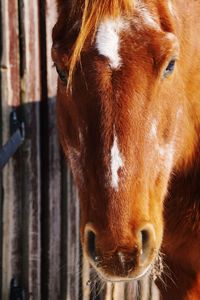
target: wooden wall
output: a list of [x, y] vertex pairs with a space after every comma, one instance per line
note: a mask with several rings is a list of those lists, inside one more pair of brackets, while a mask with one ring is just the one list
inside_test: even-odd
[[24, 143], [2, 171], [0, 177], [0, 299], [7, 300], [10, 294], [10, 282], [14, 278], [18, 281], [18, 285], [24, 289], [24, 299], [43, 300], [58, 300], [99, 299], [112, 300], [134, 299], [134, 293], [138, 293], [138, 299], [157, 299], [157, 290], [153, 287], [152, 282], [147, 279], [140, 283], [137, 292], [134, 284], [100, 285], [93, 280], [95, 276], [89, 269], [88, 264], [81, 252], [79, 237], [79, 209], [76, 191], [74, 187], [70, 172], [66, 165], [57, 140], [55, 108], [56, 82], [56, 74], [52, 64], [50, 52], [51, 46], [51, 31], [56, 18], [55, 0], [0, 0], [0, 89], [0, 147], [10, 138], [9, 118], [11, 110], [15, 109], [19, 117], [25, 124], [26, 137]]

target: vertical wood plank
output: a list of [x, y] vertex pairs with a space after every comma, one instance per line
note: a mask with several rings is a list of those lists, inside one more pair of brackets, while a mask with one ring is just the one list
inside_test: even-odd
[[135, 282], [129, 282], [131, 283], [126, 283], [125, 288], [125, 300], [131, 300], [129, 299], [136, 300], [140, 300], [138, 293], [138, 284]]
[[154, 281], [153, 282], [153, 278], [150, 283], [151, 294], [150, 295], [152, 300], [159, 300], [161, 299], [160, 296], [159, 290]]
[[[3, 44], [1, 62], [2, 85], [2, 96], [3, 104], [2, 102], [3, 107], [7, 108], [9, 106], [18, 106], [20, 103], [20, 90], [19, 67], [19, 42], [18, 35], [19, 37], [18, 26], [18, 4], [17, 0], [11, 2], [7, 0], [1, 0], [2, 20], [1, 18], [2, 30], [2, 46]], [[5, 131], [5, 135], [4, 139], [7, 138]]]
[[55, 101], [51, 102], [52, 100], [48, 99], [49, 117], [49, 135], [49, 184], [49, 296], [48, 300], [60, 299], [61, 289], [61, 263], [60, 259], [61, 255], [61, 199], [61, 185], [60, 162], [60, 154], [58, 144], [56, 127], [55, 120]]
[[61, 175], [62, 173], [61, 182], [61, 213], [62, 211], [61, 220], [61, 275], [60, 273], [61, 279], [61, 300], [66, 300], [67, 298], [67, 279], [68, 275], [67, 260], [68, 255], [67, 254], [67, 245], [68, 243], [67, 238], [68, 218], [68, 214], [67, 193], [67, 176], [66, 163], [64, 158], [63, 156], [65, 155], [61, 155]]
[[79, 217], [80, 219], [79, 210], [79, 204], [77, 195], [72, 178], [71, 172], [67, 168], [67, 187], [68, 185], [67, 195], [68, 213], [67, 217], [68, 221], [67, 238], [67, 256], [68, 254], [67, 261], [68, 270], [67, 283], [67, 299], [72, 300], [78, 300], [80, 291], [79, 290], [80, 284], [79, 280], [79, 276], [80, 268], [79, 270], [80, 262], [80, 250], [79, 227]]
[[21, 159], [22, 173], [22, 188], [23, 216], [23, 284], [26, 290], [26, 296], [30, 299], [36, 300], [41, 300], [40, 289], [41, 291], [40, 268], [41, 236], [40, 219], [41, 191], [41, 179], [40, 138], [40, 109], [39, 102], [41, 97], [40, 74], [39, 36], [39, 10], [37, 2], [25, 0], [19, 0], [20, 9], [21, 59], [21, 100], [23, 104], [22, 109], [22, 113], [25, 121], [26, 129], [26, 139], [21, 149], [21, 155], [24, 159]]
[[41, 143], [43, 155], [42, 172], [43, 175], [48, 174], [47, 178], [43, 180], [44, 185], [43, 200], [42, 209], [45, 220], [42, 225], [43, 229], [43, 256], [44, 262], [42, 265], [46, 271], [42, 273], [43, 284], [42, 297], [52, 300], [61, 298], [61, 216], [61, 177], [60, 154], [60, 149], [57, 136], [55, 111], [56, 79], [57, 76], [55, 71], [52, 66], [51, 51], [51, 34], [52, 28], [56, 20], [56, 2], [51, 0], [44, 1], [39, 1], [40, 5], [40, 44], [42, 63], [41, 75], [42, 77], [42, 85], [41, 122], [42, 128]]
[[140, 293], [140, 299], [143, 300], [148, 300], [150, 294], [150, 290], [151, 282], [149, 276], [147, 276], [143, 278], [140, 282], [141, 282]]
[[46, 49], [47, 69], [47, 73], [48, 93], [48, 98], [51, 98], [56, 96], [57, 88], [57, 74], [54, 67], [53, 66], [53, 62], [51, 56], [52, 36], [52, 29], [56, 22], [57, 14], [57, 8], [56, 1], [54, 0], [46, 0], [46, 10], [45, 8], [46, 16]]
[[116, 300], [123, 300], [125, 296], [125, 283], [117, 283], [114, 285], [113, 298]]
[[114, 287], [112, 283], [107, 283], [106, 288], [105, 300], [108, 300], [113, 299], [113, 291]]
[[51, 36], [52, 32], [52, 28], [56, 21], [56, 2], [52, 0], [46, 0], [45, 12], [46, 28], [46, 63], [47, 73], [46, 71], [47, 89], [48, 112], [49, 126], [48, 130], [49, 136], [49, 167], [50, 165], [49, 174], [49, 222], [49, 271], [49, 300], [61, 299], [61, 236], [61, 200], [62, 202], [61, 193], [61, 180], [60, 151], [57, 134], [56, 125], [55, 102], [56, 101], [55, 94], [56, 96], [57, 75], [53, 66], [51, 55], [51, 48], [52, 40]]
[[24, 90], [23, 103], [28, 103], [37, 102], [41, 100], [40, 70], [40, 54], [39, 43], [40, 45], [39, 36], [39, 9], [37, 1], [19, 0], [20, 4], [20, 9], [23, 16], [22, 20], [23, 24], [22, 24], [24, 36], [24, 53], [21, 54], [26, 56], [24, 57], [25, 65], [24, 75], [22, 79], [22, 87]]
[[[2, 125], [2, 140], [4, 144], [8, 140], [10, 135], [9, 128], [9, 115], [11, 110], [11, 106], [15, 106], [19, 105], [20, 99], [19, 61], [18, 21], [18, 5], [17, 1], [12, 1], [2, 0], [1, 3], [2, 17], [1, 21], [3, 29], [2, 32], [2, 43], [3, 45], [1, 61], [1, 83]], [[15, 181], [19, 179], [19, 173], [16, 175], [16, 163], [15, 159], [12, 159], [5, 168], [3, 172], [3, 196], [4, 200], [3, 207], [3, 267], [2, 291], [3, 299], [8, 299], [10, 281], [12, 277], [20, 277], [21, 273], [20, 265], [21, 261], [20, 242], [21, 226], [19, 216], [21, 207], [20, 207], [19, 194], [19, 189]]]

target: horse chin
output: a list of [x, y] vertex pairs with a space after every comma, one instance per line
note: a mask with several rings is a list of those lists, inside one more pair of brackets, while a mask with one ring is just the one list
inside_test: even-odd
[[152, 264], [148, 265], [147, 267], [142, 269], [138, 271], [135, 271], [131, 273], [127, 276], [118, 276], [111, 274], [109, 274], [102, 269], [96, 268], [96, 267], [92, 262], [91, 264], [93, 268], [96, 272], [100, 279], [105, 282], [115, 283], [124, 282], [137, 281], [142, 279], [150, 274], [152, 269]]

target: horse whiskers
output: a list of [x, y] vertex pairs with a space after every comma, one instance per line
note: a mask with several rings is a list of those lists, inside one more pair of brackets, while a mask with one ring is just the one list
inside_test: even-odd
[[106, 282], [105, 282], [99, 278], [97, 285], [97, 292], [96, 297], [98, 297], [101, 293], [105, 287], [106, 286]]
[[95, 298], [99, 296], [104, 288], [106, 284], [106, 282], [105, 282], [101, 279], [93, 268], [91, 269], [90, 278], [91, 278], [90, 281], [90, 289], [92, 295], [93, 293]]
[[166, 263], [164, 259], [164, 257], [165, 255], [160, 251], [155, 262], [151, 272], [152, 279], [155, 281], [160, 281], [166, 290], [167, 290], [167, 284], [165, 279], [166, 277], [169, 278], [172, 283], [176, 285], [175, 281], [174, 281], [172, 272]]
[[154, 281], [159, 277], [160, 277], [163, 271], [163, 261], [161, 253], [158, 253], [158, 254], [154, 263], [153, 267], [151, 271], [151, 275]]
[[177, 285], [175, 281], [174, 275], [171, 269], [165, 264], [164, 267], [164, 271], [162, 277], [159, 278], [159, 279], [163, 284], [166, 290], [167, 290], [168, 287], [166, 281], [167, 277], [176, 287]]

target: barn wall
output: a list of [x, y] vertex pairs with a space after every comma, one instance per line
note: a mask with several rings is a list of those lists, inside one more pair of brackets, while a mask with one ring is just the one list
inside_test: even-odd
[[81, 252], [79, 236], [79, 208], [76, 190], [69, 170], [60, 149], [57, 136], [55, 112], [56, 90], [56, 74], [52, 64], [50, 52], [51, 46], [51, 31], [56, 18], [55, 0], [40, 0], [36, 1], [26, 0], [1, 0], [0, 13], [0, 84], [1, 88], [0, 99], [0, 148], [10, 137], [10, 114], [13, 109], [17, 112], [19, 119], [25, 123], [26, 138], [23, 144], [17, 152], [9, 161], [0, 174], [0, 299], [7, 300], [10, 294], [10, 284], [12, 279], [16, 278], [16, 286], [12, 291], [12, 298], [19, 292], [25, 299], [40, 300], [58, 300], [99, 299], [112, 300], [134, 299], [134, 294], [138, 293], [138, 299], [157, 299], [157, 292], [149, 279], [143, 280], [136, 289], [134, 284], [128, 284], [108, 285], [96, 283], [94, 279], [96, 276], [90, 270], [87, 262]]

